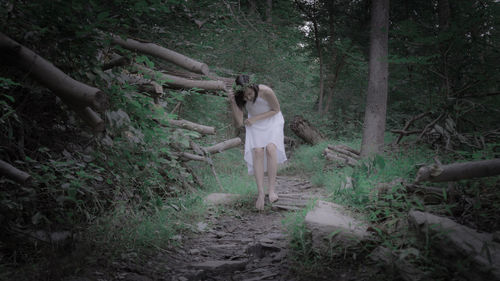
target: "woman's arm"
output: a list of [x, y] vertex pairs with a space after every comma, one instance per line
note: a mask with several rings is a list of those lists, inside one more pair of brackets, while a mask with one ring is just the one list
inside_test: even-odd
[[263, 85], [259, 85], [259, 95], [268, 102], [269, 105], [271, 109], [269, 111], [253, 116], [245, 121], [245, 125], [251, 125], [257, 121], [269, 118], [280, 112], [280, 106], [277, 98], [273, 91], [270, 87]]
[[231, 110], [232, 112], [233, 120], [234, 120], [236, 124], [235, 125], [239, 128], [243, 126], [243, 112], [237, 105], [235, 99], [234, 93], [231, 91], [228, 92], [228, 96], [230, 103]]

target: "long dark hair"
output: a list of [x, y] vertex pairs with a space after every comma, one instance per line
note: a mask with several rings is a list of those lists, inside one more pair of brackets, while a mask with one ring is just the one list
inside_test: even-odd
[[244, 89], [248, 87], [252, 89], [255, 93], [253, 101], [255, 104], [256, 98], [257, 100], [259, 88], [257, 84], [250, 84], [250, 77], [247, 75], [242, 74], [244, 75], [239, 75], [235, 80], [236, 85], [241, 86], [243, 89], [238, 90], [235, 94], [235, 100], [237, 105], [241, 110], [245, 106], [246, 102], [244, 99]]

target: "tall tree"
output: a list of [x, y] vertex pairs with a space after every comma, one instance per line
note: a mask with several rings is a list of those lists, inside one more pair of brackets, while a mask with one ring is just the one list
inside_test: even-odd
[[371, 15], [370, 48], [368, 89], [363, 127], [363, 134], [361, 150], [361, 156], [367, 156], [381, 152], [384, 142], [384, 136], [386, 120], [388, 82], [388, 38], [389, 16], [389, 0], [372, 0]]

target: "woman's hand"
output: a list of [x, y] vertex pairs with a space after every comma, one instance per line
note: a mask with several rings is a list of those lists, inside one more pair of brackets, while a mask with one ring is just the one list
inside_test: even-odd
[[246, 119], [244, 122], [244, 125], [249, 126], [253, 125], [255, 122], [255, 120], [251, 118], [248, 118], [250, 119]]

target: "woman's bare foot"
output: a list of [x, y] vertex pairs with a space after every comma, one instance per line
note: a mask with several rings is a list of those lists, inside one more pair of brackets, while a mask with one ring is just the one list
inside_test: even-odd
[[265, 198], [265, 197], [263, 194], [261, 197], [260, 193], [256, 202], [256, 209], [261, 211], [264, 210]]
[[279, 198], [277, 194], [274, 192], [269, 192], [269, 201], [272, 203], [276, 202]]

